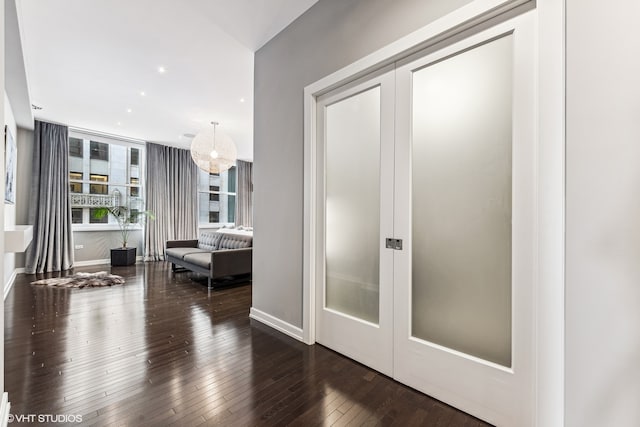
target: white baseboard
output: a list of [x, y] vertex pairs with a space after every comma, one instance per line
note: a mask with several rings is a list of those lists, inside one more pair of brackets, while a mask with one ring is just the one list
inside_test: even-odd
[[[109, 258], [105, 259], [100, 259], [94, 260], [80, 261], [74, 262], [73, 267], [80, 267], [98, 265], [102, 265], [106, 264], [109, 265], [111, 264], [111, 260], [112, 259]], [[137, 256], [136, 259], [136, 263], [141, 262], [143, 262], [143, 256]]]
[[8, 400], [8, 393], [4, 392], [2, 395], [2, 397], [0, 405], [0, 426], [5, 427], [7, 427], [10, 413], [10, 403]]
[[9, 279], [5, 284], [4, 286], [4, 290], [3, 301], [6, 300], [8, 295], [10, 291], [13, 287], [17, 274], [24, 273], [24, 268], [16, 268], [12, 273]]
[[100, 259], [96, 260], [78, 261], [74, 261], [73, 267], [78, 267], [89, 266], [106, 264], [110, 264], [112, 260], [108, 259]]
[[271, 315], [270, 315], [255, 308], [251, 307], [249, 317], [275, 329], [299, 341], [303, 341], [303, 330]]

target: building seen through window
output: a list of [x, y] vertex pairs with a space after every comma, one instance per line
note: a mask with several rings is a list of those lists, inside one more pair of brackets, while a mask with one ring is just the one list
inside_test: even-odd
[[199, 170], [198, 183], [199, 221], [201, 226], [216, 224], [227, 224], [235, 222], [236, 184], [236, 168], [232, 167], [227, 171], [218, 174], [210, 173]]
[[108, 216], [96, 220], [93, 215], [96, 207], [124, 205], [133, 210], [144, 210], [143, 201], [143, 187], [142, 176], [144, 156], [144, 147], [114, 140], [112, 143], [105, 142], [105, 137], [100, 142], [75, 134], [69, 138], [69, 177], [72, 223], [77, 225], [86, 224], [106, 224], [113, 223], [114, 219]]

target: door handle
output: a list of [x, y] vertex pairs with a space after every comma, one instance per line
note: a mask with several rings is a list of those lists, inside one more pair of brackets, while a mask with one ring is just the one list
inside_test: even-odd
[[396, 250], [402, 250], [403, 243], [402, 239], [386, 238], [386, 248]]

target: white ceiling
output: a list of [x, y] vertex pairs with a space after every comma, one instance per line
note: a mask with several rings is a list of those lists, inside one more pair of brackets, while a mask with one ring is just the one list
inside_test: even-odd
[[[36, 118], [101, 132], [187, 148], [192, 140], [183, 134], [196, 134], [212, 121], [221, 122], [218, 131], [227, 133], [235, 140], [240, 159], [253, 159], [253, 53], [318, 0], [61, 0], [53, 1], [23, 0], [18, 2], [18, 14], [31, 101], [44, 109], [33, 112]], [[158, 73], [159, 66], [165, 67], [166, 73]]]

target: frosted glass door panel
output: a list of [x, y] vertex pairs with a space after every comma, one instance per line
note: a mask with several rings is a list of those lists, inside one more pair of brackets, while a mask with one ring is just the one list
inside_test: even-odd
[[377, 324], [379, 319], [380, 215], [380, 87], [375, 87], [326, 107], [325, 139], [326, 155], [326, 217], [325, 232], [326, 274], [325, 303], [327, 308]]
[[412, 336], [506, 366], [511, 366], [511, 266], [512, 168], [512, 36], [506, 36], [427, 66], [413, 74], [412, 115]]

